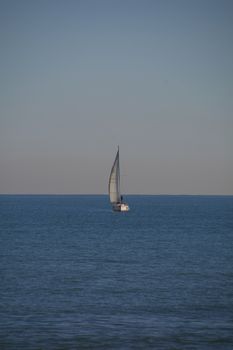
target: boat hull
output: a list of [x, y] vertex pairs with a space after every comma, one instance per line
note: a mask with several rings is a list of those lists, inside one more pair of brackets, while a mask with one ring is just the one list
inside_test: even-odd
[[113, 204], [112, 207], [113, 211], [122, 212], [128, 211], [130, 210], [128, 204], [124, 203], [115, 203], [117, 204]]

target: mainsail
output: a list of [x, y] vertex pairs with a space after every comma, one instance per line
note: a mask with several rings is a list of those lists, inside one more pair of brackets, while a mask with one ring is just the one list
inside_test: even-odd
[[119, 147], [112, 167], [109, 179], [109, 184], [108, 188], [109, 192], [110, 200], [111, 203], [119, 203], [121, 202], [120, 187], [120, 175], [119, 156]]

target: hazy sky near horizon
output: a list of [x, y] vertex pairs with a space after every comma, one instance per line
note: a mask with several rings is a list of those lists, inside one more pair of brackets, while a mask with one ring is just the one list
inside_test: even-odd
[[123, 192], [153, 194], [233, 194], [233, 0], [126, 0], [28, 1], [0, 0], [0, 193], [65, 193], [69, 194], [90, 193], [106, 193], [109, 174], [118, 144], [120, 145], [121, 167]]

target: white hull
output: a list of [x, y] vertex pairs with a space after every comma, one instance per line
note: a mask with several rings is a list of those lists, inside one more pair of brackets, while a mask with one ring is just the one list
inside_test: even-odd
[[122, 203], [116, 204], [118, 203], [112, 205], [112, 207], [113, 211], [124, 212], [124, 211], [128, 211], [130, 210], [128, 204], [124, 203]]

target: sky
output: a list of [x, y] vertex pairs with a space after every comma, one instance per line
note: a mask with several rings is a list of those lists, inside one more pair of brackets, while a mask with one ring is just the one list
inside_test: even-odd
[[0, 194], [107, 194], [109, 173], [119, 144], [120, 148], [121, 182], [123, 194], [233, 194], [233, 2], [229, 0], [80, 0], [49, 1], [0, 0]]

